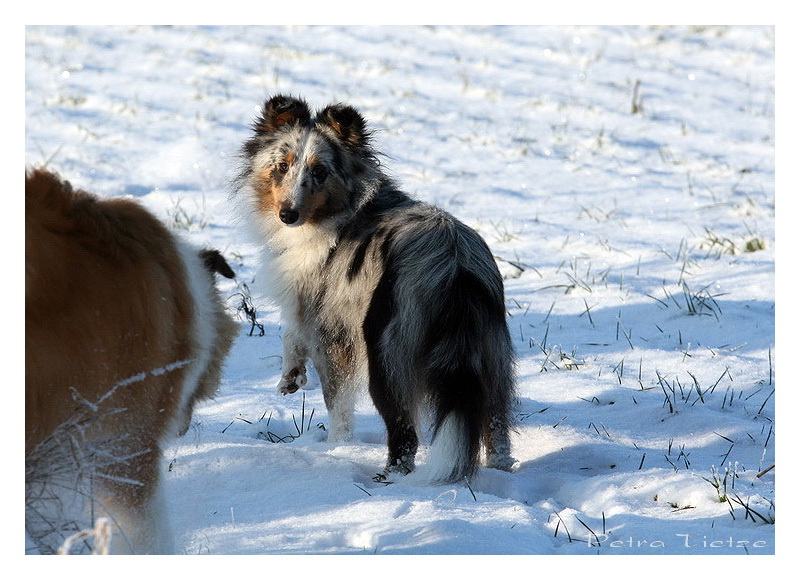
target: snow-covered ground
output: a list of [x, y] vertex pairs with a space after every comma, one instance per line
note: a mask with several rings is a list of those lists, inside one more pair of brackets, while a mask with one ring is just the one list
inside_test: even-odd
[[[177, 544], [185, 554], [773, 554], [775, 550], [775, 343], [775, 32], [772, 27], [77, 27], [27, 27], [25, 33], [25, 164], [48, 165], [78, 186], [103, 196], [134, 196], [193, 242], [221, 249], [239, 277], [219, 284], [241, 326], [217, 399], [199, 407], [189, 433], [169, 447], [164, 459], [167, 499]], [[301, 95], [316, 107], [341, 100], [358, 107], [370, 122], [386, 166], [408, 191], [449, 211], [484, 235], [505, 275], [508, 320], [519, 358], [513, 473], [484, 470], [469, 485], [374, 484], [386, 454], [382, 422], [366, 396], [358, 406], [355, 442], [333, 445], [324, 441], [327, 416], [317, 380], [290, 397], [276, 393], [280, 367], [280, 319], [273, 306], [253, 293], [263, 337], [239, 311], [245, 286], [256, 289], [257, 249], [244, 237], [229, 199], [239, 148], [263, 99], [277, 91]]]

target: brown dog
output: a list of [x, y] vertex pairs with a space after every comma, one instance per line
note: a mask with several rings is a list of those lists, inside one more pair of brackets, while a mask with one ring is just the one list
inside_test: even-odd
[[169, 553], [172, 549], [159, 493], [162, 442], [187, 430], [195, 402], [213, 395], [219, 384], [222, 363], [232, 344], [237, 329], [226, 313], [214, 284], [212, 268], [230, 277], [234, 275], [217, 251], [198, 252], [177, 239], [166, 227], [137, 203], [124, 199], [102, 200], [72, 187], [47, 170], [26, 171], [25, 264], [26, 328], [25, 340], [26, 420], [26, 530], [42, 552], [52, 550], [78, 528], [92, 528], [95, 517], [104, 516], [112, 522], [112, 552]]

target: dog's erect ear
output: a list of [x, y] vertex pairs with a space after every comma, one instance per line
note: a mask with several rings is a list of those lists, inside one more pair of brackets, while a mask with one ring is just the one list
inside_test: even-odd
[[309, 122], [310, 116], [310, 111], [306, 102], [298, 98], [282, 95], [276, 95], [265, 102], [262, 110], [261, 117], [255, 122], [254, 129], [256, 133], [271, 133], [287, 125]]
[[317, 115], [318, 121], [331, 128], [339, 140], [347, 145], [357, 147], [361, 147], [366, 145], [370, 136], [367, 130], [365, 121], [359, 113], [352, 107], [339, 104], [328, 106]]

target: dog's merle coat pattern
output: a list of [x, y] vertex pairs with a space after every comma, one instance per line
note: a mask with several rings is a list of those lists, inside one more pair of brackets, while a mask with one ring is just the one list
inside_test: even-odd
[[371, 146], [366, 122], [353, 107], [331, 104], [313, 116], [306, 102], [280, 94], [267, 100], [242, 150], [244, 165], [237, 184], [249, 201], [248, 213], [264, 246], [262, 276], [268, 294], [280, 305], [285, 326], [283, 371], [279, 391], [290, 394], [305, 384], [307, 359], [311, 360], [320, 377], [334, 441], [351, 437], [355, 387], [366, 377], [373, 402], [387, 425], [389, 456], [384, 473], [413, 471], [418, 442], [418, 411], [430, 409], [433, 415], [433, 441], [427, 476], [434, 481], [456, 481], [473, 474], [478, 465], [481, 442], [486, 448], [486, 465], [508, 470], [513, 463], [509, 445], [510, 411], [514, 390], [513, 351], [505, 318], [503, 283], [489, 248], [477, 233], [442, 210], [408, 197], [383, 171]]

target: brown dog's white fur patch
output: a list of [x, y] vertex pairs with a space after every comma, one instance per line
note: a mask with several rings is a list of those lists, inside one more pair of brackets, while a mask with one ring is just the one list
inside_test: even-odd
[[[108, 517], [114, 525], [112, 552], [169, 553], [172, 548], [159, 497], [161, 446], [165, 440], [188, 429], [194, 402], [211, 396], [218, 388], [222, 363], [235, 337], [236, 326], [226, 315], [206, 259], [172, 235], [164, 225], [134, 201], [119, 199], [101, 200], [73, 187], [48, 171], [26, 171], [25, 262], [26, 329], [25, 333], [26, 433], [26, 529], [44, 551], [70, 533], [71, 514], [87, 528], [98, 515]], [[57, 515], [43, 498], [63, 487], [75, 487], [70, 498], [60, 493]], [[93, 498], [77, 517], [71, 510], [86, 494]], [[45, 525], [62, 526], [51, 534], [35, 527]]]

